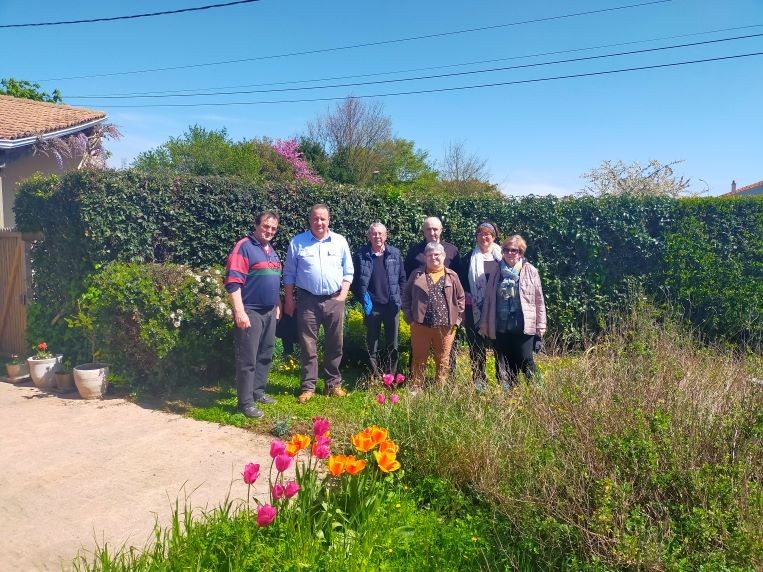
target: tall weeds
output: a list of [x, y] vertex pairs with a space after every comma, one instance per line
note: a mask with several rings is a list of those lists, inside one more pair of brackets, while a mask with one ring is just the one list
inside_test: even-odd
[[600, 342], [581, 355], [545, 361], [538, 379], [507, 394], [498, 390], [478, 395], [463, 378], [442, 391], [432, 391], [407, 402], [405, 407], [388, 410], [384, 421], [397, 436], [406, 435], [403, 446], [409, 457], [404, 462], [422, 476], [434, 474], [478, 495], [491, 505], [499, 517], [510, 520], [514, 536], [505, 543], [533, 555], [534, 565], [542, 568], [695, 569], [763, 569], [763, 388], [754, 382], [743, 359], [731, 351], [699, 345], [693, 336], [672, 323], [660, 323], [645, 305], [620, 320]]

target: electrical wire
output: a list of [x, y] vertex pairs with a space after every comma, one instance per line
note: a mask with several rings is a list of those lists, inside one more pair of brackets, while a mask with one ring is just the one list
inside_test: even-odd
[[0, 25], [0, 29], [37, 27], [106, 22], [118, 21], [168, 15], [174, 15], [184, 13], [207, 10], [257, 2], [261, 0], [239, 0], [235, 1], [181, 9], [112, 17], [62, 21], [32, 23], [12, 24], [4, 24]]
[[[360, 95], [352, 95], [353, 98], [362, 99], [447, 92], [536, 83], [559, 80], [592, 77], [646, 70], [659, 69], [712, 62], [725, 61], [743, 58], [761, 56], [763, 52], [748, 53], [685, 61], [600, 71], [511, 81], [472, 85], [374, 94]], [[107, 104], [100, 106], [108, 109], [117, 108], [171, 108], [194, 107], [219, 107], [293, 103], [322, 102], [344, 100], [347, 96], [330, 97], [246, 102], [218, 102], [196, 103], [166, 103], [131, 105], [111, 105]]]
[[551, 55], [555, 55], [638, 44], [698, 36], [703, 35], [763, 27], [763, 23], [750, 25], [719, 29], [623, 42], [529, 54], [450, 64], [371, 73], [285, 81], [249, 84], [242, 84], [201, 88], [191, 88], [171, 90], [158, 90], [142, 92], [95, 94], [68, 96], [78, 98], [94, 98], [116, 96], [130, 96], [180, 94], [194, 92], [204, 92], [215, 89], [237, 89], [255, 87], [265, 87], [350, 79], [426, 71], [493, 63]]
[[607, 54], [603, 54], [545, 62], [541, 62], [477, 70], [473, 70], [404, 78], [400, 78], [351, 83], [269, 89], [262, 90], [222, 91], [204, 93], [163, 95], [146, 95], [124, 96], [119, 95], [107, 96], [68, 96], [66, 100], [77, 99], [152, 99], [202, 97], [237, 95], [247, 95], [259, 93], [267, 93], [284, 92], [364, 86], [445, 78], [530, 68], [561, 64], [632, 55], [689, 47], [761, 37], [763, 33], [740, 36], [651, 48]]
[[591, 15], [672, 2], [674, 0], [652, 0], [647, 2], [573, 13], [486, 26], [386, 40], [333, 47], [246, 58], [173, 66], [97, 74], [52, 78], [34, 79], [35, 82], [76, 80], [139, 74], [162, 72], [241, 63], [341, 51], [362, 48], [450, 36], [498, 29]]

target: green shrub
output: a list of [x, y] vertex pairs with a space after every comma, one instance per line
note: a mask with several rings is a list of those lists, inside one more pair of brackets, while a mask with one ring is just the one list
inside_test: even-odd
[[132, 264], [113, 262], [101, 268], [87, 280], [85, 292], [77, 299], [78, 312], [68, 319], [69, 326], [92, 340], [94, 358], [106, 361], [132, 386], [167, 391], [179, 383], [198, 383], [220, 375], [229, 375], [232, 368], [232, 312], [222, 285], [222, 272], [219, 268], [202, 271], [174, 264]]
[[601, 333], [610, 314], [624, 306], [635, 287], [677, 303], [711, 339], [724, 339], [760, 347], [763, 329], [763, 201], [756, 199], [689, 199], [614, 197], [557, 198], [549, 197], [453, 199], [377, 192], [340, 185], [332, 187], [256, 186], [232, 177], [176, 177], [128, 171], [77, 171], [58, 178], [33, 178], [20, 186], [16, 203], [17, 225], [24, 231], [44, 231], [45, 239], [32, 247], [35, 302], [40, 304], [32, 327], [37, 332], [49, 327], [60, 330], [60, 316], [76, 312], [75, 301], [84, 289], [84, 281], [97, 265], [112, 262], [176, 263], [203, 268], [223, 263], [230, 248], [250, 228], [255, 212], [268, 207], [281, 212], [281, 225], [273, 245], [283, 254], [290, 238], [306, 228], [308, 206], [321, 201], [331, 207], [331, 228], [345, 235], [354, 251], [364, 244], [369, 223], [379, 220], [387, 225], [391, 243], [405, 251], [420, 238], [420, 224], [426, 214], [443, 218], [446, 239], [454, 242], [465, 255], [472, 249], [475, 224], [486, 217], [496, 221], [503, 234], [522, 233], [528, 241], [528, 257], [539, 269], [547, 298], [549, 334], [568, 344], [582, 344]]

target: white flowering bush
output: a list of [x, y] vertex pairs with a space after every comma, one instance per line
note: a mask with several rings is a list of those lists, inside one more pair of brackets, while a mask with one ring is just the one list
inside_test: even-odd
[[223, 283], [223, 273], [220, 268], [199, 269], [173, 264], [145, 264], [114, 262], [102, 267], [88, 279], [88, 288], [78, 301], [79, 313], [69, 319], [70, 327], [81, 329], [92, 338], [94, 353], [101, 359], [110, 362], [115, 371], [132, 384], [157, 389], [165, 389], [179, 383], [206, 383], [210, 377], [229, 374], [232, 369], [232, 312]]

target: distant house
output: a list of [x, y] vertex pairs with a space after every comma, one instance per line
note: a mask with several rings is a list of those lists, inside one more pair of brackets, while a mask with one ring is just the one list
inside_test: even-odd
[[15, 219], [13, 211], [17, 182], [37, 172], [47, 173], [59, 172], [75, 166], [80, 162], [77, 157], [68, 158], [39, 152], [35, 153], [35, 148], [42, 142], [79, 134], [89, 135], [97, 126], [105, 121], [107, 116], [104, 112], [0, 95], [0, 229], [15, 227]]
[[754, 183], [737, 189], [736, 181], [732, 181], [731, 187], [731, 191], [721, 196], [746, 196], [763, 195], [763, 180]]

